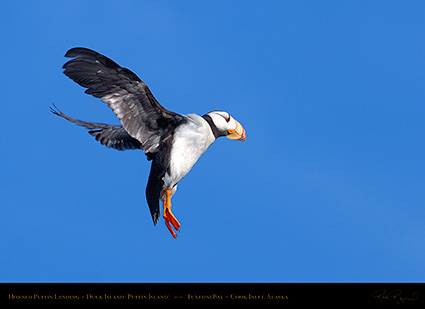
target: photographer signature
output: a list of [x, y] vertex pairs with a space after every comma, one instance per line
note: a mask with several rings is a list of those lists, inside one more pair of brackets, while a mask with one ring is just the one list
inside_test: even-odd
[[386, 289], [380, 289], [375, 291], [369, 296], [368, 303], [373, 303], [377, 302], [383, 304], [381, 305], [388, 304], [403, 304], [407, 302], [411, 302], [416, 301], [419, 299], [419, 292], [414, 292], [411, 294], [407, 295], [403, 295], [403, 293], [401, 290], [397, 289], [387, 291]]

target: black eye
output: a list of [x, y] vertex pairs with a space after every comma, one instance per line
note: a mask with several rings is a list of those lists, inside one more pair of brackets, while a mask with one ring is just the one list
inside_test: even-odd
[[231, 118], [230, 119], [230, 115], [228, 118], [225, 118], [226, 122], [229, 122]]

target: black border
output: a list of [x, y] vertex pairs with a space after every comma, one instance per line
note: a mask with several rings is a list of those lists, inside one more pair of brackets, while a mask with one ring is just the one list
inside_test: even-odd
[[392, 305], [415, 306], [425, 306], [425, 284], [421, 283], [0, 283], [0, 295], [1, 303], [5, 303], [10, 306], [17, 305], [46, 305], [50, 304], [61, 305], [94, 305], [119, 304], [120, 306], [131, 305], [208, 304], [247, 304], [256, 305], [260, 304], [284, 306], [289, 305], [326, 305], [330, 304], [345, 305], [376, 305], [381, 306]]

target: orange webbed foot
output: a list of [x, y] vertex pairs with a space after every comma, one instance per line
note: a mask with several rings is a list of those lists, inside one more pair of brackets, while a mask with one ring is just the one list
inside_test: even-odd
[[172, 225], [177, 232], [180, 228], [180, 224], [178, 220], [176, 219], [171, 210], [171, 190], [166, 190], [166, 200], [163, 201], [163, 208], [164, 206], [163, 216], [166, 225], [168, 229], [174, 238], [177, 238], [177, 235], [170, 225]]

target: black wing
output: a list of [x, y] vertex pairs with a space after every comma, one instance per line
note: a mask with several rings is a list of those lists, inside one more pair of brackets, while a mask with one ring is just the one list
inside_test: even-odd
[[165, 174], [165, 172], [158, 162], [157, 157], [155, 157], [152, 162], [149, 178], [146, 188], [146, 198], [150, 211], [153, 221], [154, 225], [156, 225], [159, 219], [160, 214], [159, 205], [160, 194], [164, 183], [163, 181], [163, 177]]
[[[147, 154], [152, 154], [157, 152], [161, 136], [164, 130], [171, 125], [174, 125], [182, 119], [181, 116], [164, 108], [158, 102], [154, 97], [146, 84], [141, 81], [138, 76], [129, 70], [120, 66], [110, 59], [92, 50], [84, 48], [73, 48], [68, 51], [65, 56], [73, 59], [69, 61], [63, 66], [64, 70], [64, 74], [83, 87], [88, 89], [84, 92], [100, 99], [110, 107], [119, 119], [125, 130], [131, 137], [139, 141], [142, 149]], [[117, 130], [112, 130], [115, 134]]]
[[127, 132], [122, 126], [118, 126], [99, 123], [94, 123], [83, 121], [76, 119], [70, 117], [62, 112], [61, 112], [55, 105], [56, 109], [49, 107], [52, 113], [61, 117], [71, 122], [82, 126], [90, 130], [89, 133], [93, 136], [103, 145], [109, 148], [113, 148], [119, 150], [137, 149], [141, 149], [141, 143], [136, 139], [130, 136]]

